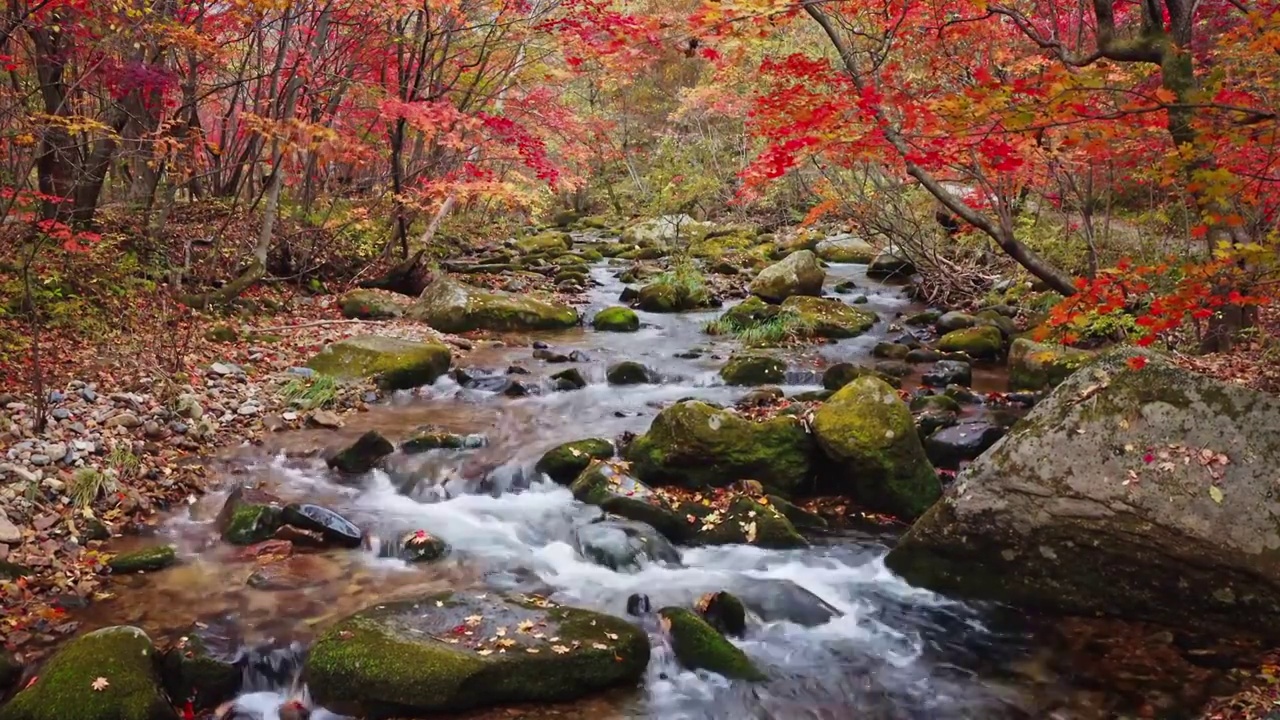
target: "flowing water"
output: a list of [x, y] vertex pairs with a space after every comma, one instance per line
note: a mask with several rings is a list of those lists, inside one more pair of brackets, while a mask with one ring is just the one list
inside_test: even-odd
[[[1052, 651], [1023, 619], [950, 600], [909, 586], [884, 568], [882, 559], [892, 538], [872, 533], [826, 537], [805, 550], [769, 551], [743, 546], [682, 549], [682, 567], [647, 566], [634, 573], [616, 572], [583, 559], [573, 548], [573, 528], [599, 515], [597, 509], [575, 502], [567, 489], [537, 480], [530, 467], [545, 450], [564, 441], [644, 431], [662, 405], [691, 396], [731, 405], [745, 390], [722, 386], [715, 372], [733, 348], [732, 341], [714, 340], [700, 330], [717, 312], [641, 316], [645, 327], [633, 334], [596, 333], [589, 330], [508, 338], [507, 347], [479, 347], [462, 364], [501, 373], [514, 363], [531, 370], [526, 380], [547, 384], [549, 375], [568, 366], [531, 360], [529, 342], [536, 338], [563, 352], [582, 350], [590, 359], [575, 364], [591, 382], [585, 389], [515, 399], [461, 387], [447, 377], [356, 418], [343, 431], [302, 431], [275, 436], [263, 447], [243, 448], [213, 462], [228, 486], [240, 481], [264, 487], [282, 499], [323, 504], [343, 514], [376, 540], [423, 528], [449, 541], [454, 551], [444, 562], [413, 567], [366, 549], [295, 555], [267, 582], [250, 582], [256, 566], [219, 541], [212, 522], [226, 493], [213, 493], [167, 521], [158, 532], [181, 549], [182, 564], [159, 574], [122, 578], [117, 598], [90, 608], [86, 624], [138, 624], [156, 637], [176, 638], [194, 621], [227, 624], [236, 645], [250, 650], [243, 709], [268, 720], [295, 686], [299, 649], [330, 621], [378, 601], [447, 588], [483, 587], [545, 593], [558, 601], [624, 616], [627, 596], [647, 592], [655, 606], [690, 603], [703, 592], [797, 584], [839, 609], [844, 616], [813, 628], [780, 621], [754, 628], [739, 644], [773, 679], [754, 686], [681, 669], [658, 640], [644, 685], [568, 706], [500, 716], [621, 718], [920, 719], [1107, 718], [1094, 704], [1099, 697], [1046, 670]], [[358, 485], [340, 484], [311, 451], [375, 428], [397, 441], [424, 424], [487, 437], [485, 448], [390, 457], [385, 471], [374, 471]], [[825, 363], [866, 360], [897, 314], [915, 310], [898, 288], [869, 281], [862, 266], [832, 266], [827, 283], [852, 278], [882, 320], [870, 334], [794, 355], [790, 391], [815, 388]], [[605, 384], [605, 366], [620, 359], [641, 361], [662, 374], [661, 384], [619, 388]], [[607, 267], [599, 266], [586, 313], [615, 303], [621, 286]], [[975, 376], [979, 391], [1002, 389], [999, 372]], [[692, 349], [701, 356], [676, 358]]]

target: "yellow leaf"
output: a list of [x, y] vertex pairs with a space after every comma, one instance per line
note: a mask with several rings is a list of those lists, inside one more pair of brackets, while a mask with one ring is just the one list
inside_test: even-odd
[[110, 684], [108, 680], [104, 677], [98, 677], [91, 684], [92, 689], [99, 692], [104, 691]]
[[1223, 492], [1218, 486], [1210, 486], [1209, 491], [1209, 495], [1214, 502], [1220, 504], [1223, 502], [1224, 496]]

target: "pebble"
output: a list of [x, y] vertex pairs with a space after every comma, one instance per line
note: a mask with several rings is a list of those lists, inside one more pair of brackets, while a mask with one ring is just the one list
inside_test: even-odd
[[38, 466], [45, 466], [51, 464], [52, 460], [48, 455], [42, 454], [33, 454], [28, 461], [31, 465]]
[[83, 399], [88, 402], [95, 402], [98, 396], [96, 392], [90, 388], [86, 387], [80, 390], [80, 394]]
[[215, 374], [222, 376], [242, 374], [243, 370], [237, 365], [230, 363], [215, 362], [210, 367], [210, 371]]
[[312, 368], [295, 366], [288, 368], [287, 373], [308, 378], [316, 374]]
[[108, 428], [115, 427], [122, 427], [130, 429], [138, 427], [142, 425], [142, 421], [137, 416], [131, 412], [123, 412], [106, 420], [103, 426]]
[[329, 428], [340, 428], [344, 423], [338, 414], [331, 411], [323, 410], [317, 410], [310, 414], [307, 421], [314, 426]]
[[43, 453], [54, 458], [61, 458], [67, 454], [68, 450], [66, 443], [56, 442], [44, 444]]
[[185, 423], [176, 420], [169, 423], [169, 427], [171, 431], [177, 434], [185, 434], [189, 428]]
[[56, 420], [66, 420], [70, 418], [70, 411], [64, 408], [57, 408], [51, 411], [51, 417]]
[[4, 513], [0, 513], [0, 543], [9, 544], [16, 544], [21, 542], [22, 536], [21, 532], [8, 518]]
[[48, 398], [49, 403], [59, 403], [64, 401], [65, 396], [61, 391], [54, 390], [49, 393]]
[[262, 411], [258, 405], [251, 403], [244, 403], [237, 409], [237, 413], [242, 416], [254, 415]]

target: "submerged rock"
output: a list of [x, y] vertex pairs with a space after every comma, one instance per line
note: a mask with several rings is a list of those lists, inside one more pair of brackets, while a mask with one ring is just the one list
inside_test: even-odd
[[813, 441], [798, 418], [782, 416], [760, 423], [698, 401], [687, 401], [670, 406], [658, 414], [647, 433], [637, 438], [628, 449], [627, 455], [638, 478], [657, 485], [677, 485], [691, 489], [726, 486], [745, 478], [757, 479], [769, 492], [792, 495], [812, 474]]
[[840, 611], [810, 591], [790, 580], [780, 579], [742, 577], [739, 581], [733, 582], [728, 588], [747, 608], [754, 615], [764, 622], [790, 622], [807, 627], [816, 627], [842, 615]]
[[753, 351], [735, 353], [720, 371], [720, 375], [727, 384], [738, 386], [752, 386], [776, 384], [785, 381], [786, 363], [774, 355]]
[[693, 535], [694, 528], [670, 503], [648, 486], [630, 474], [625, 462], [596, 460], [574, 481], [570, 488], [575, 498], [582, 502], [600, 507], [604, 511], [621, 517], [650, 525], [674, 543], [687, 542]]
[[940, 482], [926, 457], [909, 410], [892, 387], [874, 378], [864, 377], [854, 381], [832, 396], [814, 415], [813, 431], [819, 445], [831, 461], [828, 481], [849, 494], [870, 510], [889, 513], [904, 519], [913, 519], [925, 511], [941, 494]]
[[820, 295], [825, 274], [816, 255], [810, 250], [802, 250], [791, 254], [781, 261], [762, 270], [750, 284], [749, 289], [752, 294], [768, 302], [779, 303], [794, 295], [804, 295], [815, 296]]
[[[1275, 493], [1275, 466], [1280, 460], [1280, 398], [1181, 369], [1159, 354], [1121, 349], [1077, 371], [1040, 403], [1004, 438], [961, 473], [941, 501], [915, 524], [887, 559], [888, 565], [913, 583], [945, 592], [1064, 612], [1148, 620], [1176, 627], [1227, 628], [1275, 639], [1280, 633], [1280, 571], [1271, 559], [1280, 542], [1280, 502]], [[1143, 357], [1147, 366], [1135, 371], [1128, 363], [1132, 357]]]
[[374, 335], [366, 335], [343, 340], [327, 346], [307, 363], [308, 367], [320, 373], [343, 379], [370, 378], [385, 390], [407, 389], [431, 384], [448, 370], [451, 360], [451, 350], [441, 343], [426, 343]]
[[176, 551], [171, 545], [161, 545], [115, 556], [107, 563], [113, 573], [153, 572], [167, 568], [176, 562]]
[[355, 475], [368, 472], [377, 466], [381, 459], [395, 451], [394, 445], [374, 429], [362, 435], [351, 444], [330, 454], [326, 459], [326, 465], [343, 473]]
[[317, 702], [342, 713], [372, 717], [418, 716], [512, 703], [568, 701], [617, 685], [637, 682], [647, 666], [650, 650], [646, 634], [620, 618], [564, 606], [533, 596], [446, 592], [413, 600], [382, 604], [356, 613], [324, 633], [311, 649], [306, 665], [307, 682]]
[[560, 329], [576, 326], [579, 320], [577, 312], [567, 305], [537, 299], [526, 294], [483, 290], [442, 276], [427, 287], [407, 313], [408, 318], [424, 322], [443, 332], [456, 333], [480, 329], [499, 331]]
[[539, 460], [535, 466], [535, 471], [546, 475], [555, 482], [564, 485], [570, 484], [596, 459], [607, 459], [614, 456], [615, 448], [610, 441], [600, 438], [589, 438], [559, 445], [547, 451]]
[[211, 624], [195, 623], [164, 654], [161, 660], [161, 673], [166, 691], [179, 705], [189, 699], [197, 710], [211, 709], [234, 697], [241, 689], [243, 670], [235, 664], [242, 640], [227, 623], [217, 622]]
[[410, 563], [427, 563], [436, 561], [446, 556], [451, 550], [450, 545], [440, 537], [425, 530], [417, 530], [405, 534], [394, 549], [397, 557]]
[[972, 381], [972, 366], [968, 362], [953, 360], [939, 360], [928, 370], [922, 374], [922, 383], [927, 386], [944, 388], [952, 385], [969, 386]]
[[613, 385], [636, 385], [654, 382], [655, 375], [652, 370], [640, 363], [632, 361], [622, 361], [609, 366], [606, 372], [606, 380]]
[[640, 522], [620, 520], [602, 520], [580, 526], [574, 530], [574, 542], [579, 553], [589, 560], [618, 572], [638, 571], [644, 563], [659, 563], [680, 566], [680, 555], [673, 545], [652, 526]]
[[1038, 343], [1025, 338], [1018, 338], [1011, 344], [1008, 357], [1009, 387], [1013, 390], [1041, 390], [1055, 387], [1095, 356], [1093, 352], [1057, 345]]
[[667, 607], [659, 611], [664, 626], [671, 639], [674, 653], [682, 665], [690, 669], [699, 669], [720, 674], [727, 678], [761, 682], [767, 678], [743, 652], [692, 611], [677, 607]]
[[101, 629], [73, 639], [55, 653], [41, 669], [38, 679], [16, 694], [0, 711], [0, 720], [177, 720], [177, 715], [166, 697], [158, 675], [154, 648], [146, 633], [137, 628], [120, 626]]

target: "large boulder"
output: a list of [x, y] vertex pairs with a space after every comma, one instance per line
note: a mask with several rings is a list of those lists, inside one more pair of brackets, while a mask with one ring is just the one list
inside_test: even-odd
[[464, 332], [481, 329], [498, 331], [562, 329], [578, 325], [578, 313], [569, 306], [525, 295], [493, 290], [484, 290], [441, 276], [429, 285], [406, 314], [408, 318], [426, 323], [438, 330], [451, 333]]
[[639, 318], [634, 311], [629, 308], [615, 306], [603, 309], [594, 316], [592, 323], [595, 330], [609, 332], [636, 332], [640, 326]]
[[368, 335], [350, 338], [328, 345], [306, 365], [319, 373], [342, 379], [374, 379], [382, 389], [390, 390], [407, 389], [430, 384], [447, 371], [451, 361], [451, 351], [445, 344], [420, 342], [391, 337]]
[[753, 386], [779, 384], [785, 380], [786, 363], [772, 354], [752, 351], [734, 354], [721, 369], [719, 373], [727, 385], [740, 386]]
[[344, 317], [355, 319], [372, 319], [376, 320], [389, 319], [400, 317], [404, 312], [404, 304], [396, 300], [393, 295], [365, 289], [355, 289], [342, 296], [339, 301], [339, 307]]
[[889, 513], [904, 519], [914, 519], [924, 512], [940, 495], [941, 487], [935, 471], [927, 459], [909, 410], [892, 387], [874, 377], [862, 377], [845, 386], [829, 399], [814, 415], [813, 431], [819, 445], [831, 461], [828, 471], [830, 483], [847, 492], [869, 509]]
[[700, 519], [702, 523], [695, 537], [697, 543], [709, 545], [746, 544], [773, 549], [787, 549], [808, 546], [808, 542], [797, 531], [791, 521], [765, 498], [752, 498], [745, 495], [739, 495], [731, 500], [726, 507]]
[[1008, 364], [1010, 390], [1039, 390], [1055, 387], [1096, 355], [1092, 352], [1058, 345], [1038, 343], [1026, 338], [1020, 338], [1013, 341], [1009, 351]]
[[615, 453], [613, 444], [608, 440], [600, 438], [588, 438], [561, 444], [547, 451], [535, 465], [535, 471], [546, 475], [554, 482], [565, 485], [572, 483], [590, 464], [592, 460], [612, 458]]
[[963, 471], [941, 501], [920, 518], [888, 557], [889, 566], [913, 583], [946, 592], [1071, 613], [1103, 614], [1200, 629], [1219, 627], [1280, 639], [1280, 526], [1275, 467], [1280, 458], [1280, 398], [1181, 369], [1162, 356], [1128, 349], [1111, 352], [1073, 374], [993, 447]]
[[816, 296], [821, 294], [822, 285], [825, 279], [825, 272], [822, 268], [816, 255], [808, 250], [801, 250], [762, 270], [751, 283], [749, 287], [751, 293], [769, 302], [780, 303], [789, 297], [796, 295]]
[[876, 313], [855, 307], [835, 299], [796, 295], [788, 298], [782, 304], [782, 308], [798, 314], [802, 325], [809, 334], [830, 338], [851, 338], [862, 334], [874, 326], [878, 319]]
[[575, 546], [583, 557], [618, 572], [637, 571], [645, 564], [655, 564], [680, 565], [680, 554], [667, 538], [645, 523], [608, 519], [579, 526], [574, 532]]
[[450, 591], [417, 599], [382, 604], [364, 610], [336, 624], [316, 641], [306, 662], [306, 680], [316, 701], [338, 712], [367, 717], [417, 717], [510, 703], [569, 701], [605, 688], [637, 681], [648, 664], [650, 649], [645, 633], [622, 619], [556, 604], [540, 597]]
[[0, 720], [175, 720], [177, 715], [162, 689], [154, 647], [147, 634], [138, 628], [121, 626], [101, 629], [78, 637], [61, 648], [44, 666], [37, 677], [0, 709]]
[[835, 263], [846, 263], [869, 264], [875, 257], [879, 251], [867, 242], [853, 235], [847, 233], [829, 237], [819, 241], [814, 249], [816, 256], [825, 261]]
[[664, 628], [671, 638], [673, 651], [676, 657], [686, 668], [710, 671], [731, 679], [759, 681], [768, 679], [745, 654], [693, 611], [678, 607], [667, 607], [659, 611]]
[[641, 480], [657, 485], [677, 485], [691, 489], [726, 486], [743, 479], [755, 479], [769, 491], [792, 495], [811, 475], [813, 441], [800, 420], [790, 416], [782, 416], [760, 423], [698, 401], [676, 403], [660, 412], [647, 432], [632, 442], [626, 453], [634, 472]]
[[596, 460], [569, 486], [576, 500], [596, 506], [609, 513], [651, 526], [673, 542], [680, 543], [691, 539], [695, 529], [686, 517], [676, 510], [672, 503], [632, 475], [630, 469], [625, 462], [609, 460]]
[[940, 338], [937, 345], [938, 349], [944, 352], [953, 352], [964, 353], [970, 357], [978, 359], [993, 359], [1000, 355], [1004, 348], [1004, 337], [999, 328], [987, 325], [955, 330], [947, 333]]

